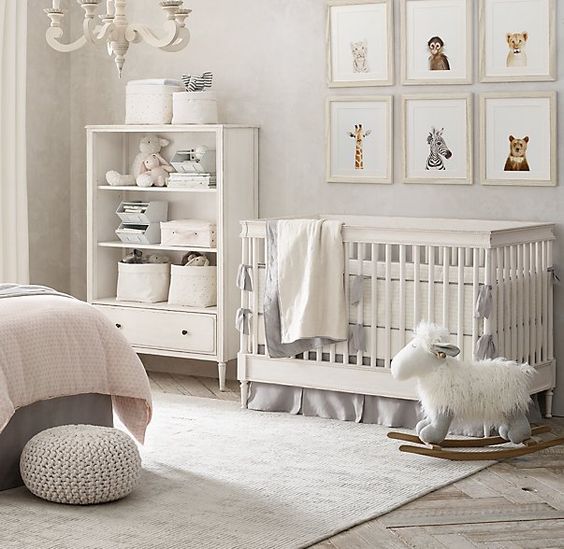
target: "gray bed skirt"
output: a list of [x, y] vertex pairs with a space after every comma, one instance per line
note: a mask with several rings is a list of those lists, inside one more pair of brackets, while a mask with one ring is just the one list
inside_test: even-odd
[[[283, 412], [324, 418], [383, 425], [387, 427], [413, 429], [419, 420], [424, 417], [418, 401], [338, 392], [252, 382], [250, 386], [248, 404], [248, 409], [260, 411]], [[471, 436], [482, 436], [484, 428], [480, 425], [459, 425], [453, 424], [452, 433]], [[529, 418], [533, 423], [542, 420], [538, 399], [534, 397], [529, 414]]]
[[19, 459], [24, 446], [36, 434], [48, 428], [69, 424], [87, 424], [107, 426], [113, 426], [111, 397], [107, 395], [93, 394], [82, 394], [41, 401], [17, 410], [6, 427], [0, 434], [0, 491], [23, 485], [19, 471]]

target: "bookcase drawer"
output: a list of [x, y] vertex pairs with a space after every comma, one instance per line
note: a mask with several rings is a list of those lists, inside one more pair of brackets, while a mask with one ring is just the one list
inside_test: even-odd
[[165, 350], [180, 351], [213, 355], [216, 351], [216, 315], [150, 310], [123, 307], [97, 306], [116, 325], [132, 345]]

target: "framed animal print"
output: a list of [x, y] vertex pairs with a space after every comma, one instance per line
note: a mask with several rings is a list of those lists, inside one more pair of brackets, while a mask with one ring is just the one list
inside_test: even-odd
[[402, 97], [403, 158], [402, 163], [403, 179], [405, 183], [455, 184], [473, 184], [472, 141], [472, 94], [440, 94], [438, 95], [408, 95]]
[[394, 82], [393, 21], [393, 0], [330, 0], [328, 7], [327, 25], [328, 71], [328, 87], [391, 86]]
[[407, 85], [424, 84], [472, 84], [473, 45], [472, 36], [473, 21], [472, 0], [401, 0], [402, 83]]
[[528, 93], [495, 93], [483, 94], [480, 99], [480, 142], [481, 180], [483, 185], [555, 186], [557, 182], [557, 133], [556, 92], [530, 92]]
[[480, 79], [484, 82], [527, 81], [547, 81], [556, 80], [556, 17], [555, 0], [480, 0]]
[[393, 147], [393, 96], [337, 96], [329, 99], [327, 105], [327, 182], [346, 183], [392, 183]]

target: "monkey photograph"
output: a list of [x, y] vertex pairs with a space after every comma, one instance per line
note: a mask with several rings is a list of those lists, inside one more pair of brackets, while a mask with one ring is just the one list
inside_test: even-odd
[[429, 70], [434, 71], [451, 71], [448, 57], [444, 52], [445, 45], [443, 39], [438, 36], [433, 36], [427, 43], [430, 54], [429, 59]]

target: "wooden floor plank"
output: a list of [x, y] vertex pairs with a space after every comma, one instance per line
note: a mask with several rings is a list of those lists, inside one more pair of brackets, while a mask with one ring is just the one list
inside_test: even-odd
[[208, 389], [202, 382], [202, 378], [198, 378], [190, 376], [185, 376], [173, 374], [173, 378], [175, 382], [183, 388], [186, 392], [192, 396], [203, 398], [208, 398], [212, 399], [216, 398], [213, 392]]

